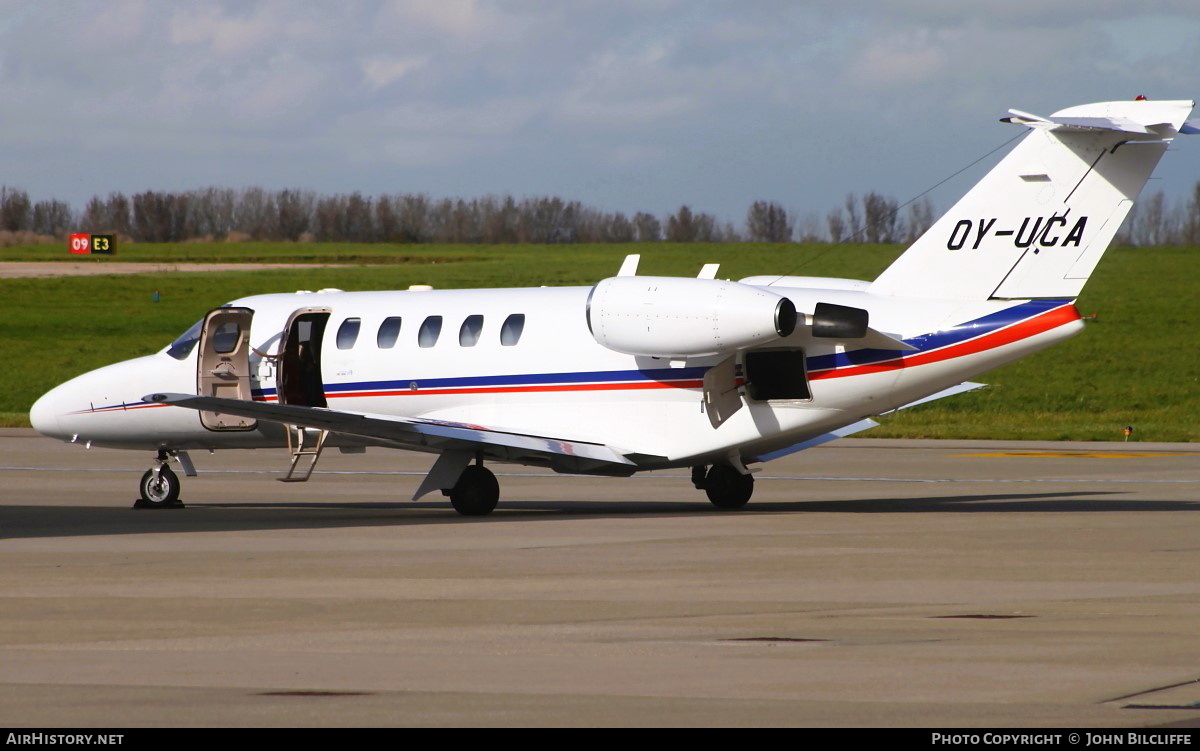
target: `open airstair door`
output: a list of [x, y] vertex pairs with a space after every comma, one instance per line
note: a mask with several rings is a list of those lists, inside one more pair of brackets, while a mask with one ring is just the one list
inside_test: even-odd
[[331, 311], [327, 308], [311, 307], [298, 309], [292, 313], [285, 329], [283, 345], [279, 357], [277, 384], [278, 402], [284, 404], [318, 407], [327, 407], [321, 370], [321, 353], [326, 325]]
[[[277, 386], [278, 404], [322, 408], [327, 407], [324, 391], [321, 363], [321, 354], [326, 326], [331, 313], [328, 307], [307, 307], [293, 311], [284, 330], [277, 372]], [[292, 458], [290, 466], [285, 476], [277, 479], [283, 482], [304, 482], [309, 479], [320, 456], [329, 431], [321, 428], [307, 428], [302, 425], [286, 422], [285, 426], [288, 448]]]
[[[201, 395], [249, 401], [252, 397], [250, 381], [249, 338], [253, 310], [248, 308], [222, 307], [210, 311], [204, 318], [199, 341], [199, 355], [197, 359], [197, 393]], [[216, 431], [252, 431], [257, 426], [257, 420], [211, 411], [200, 411], [200, 421], [205, 428]]]

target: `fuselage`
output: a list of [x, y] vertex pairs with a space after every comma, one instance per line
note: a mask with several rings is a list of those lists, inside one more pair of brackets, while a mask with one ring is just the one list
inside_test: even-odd
[[[736, 457], [746, 462], [917, 400], [1070, 336], [1082, 327], [1071, 300], [1005, 301], [919, 300], [870, 294], [862, 282], [757, 276], [742, 282], [788, 297], [800, 311], [810, 311], [818, 301], [868, 310], [872, 326], [915, 347], [906, 353], [823, 342], [805, 325], [759, 349], [800, 353], [803, 370], [786, 376], [803, 384], [778, 392], [748, 389], [755, 375], [739, 354], [737, 381], [744, 407], [715, 427], [704, 410], [704, 376], [722, 356], [677, 358], [622, 354], [596, 342], [586, 316], [590, 287], [267, 294], [234, 300], [227, 307], [249, 310], [248, 396], [257, 401], [301, 401], [345, 412], [436, 419], [525, 434], [605, 444], [632, 458], [639, 470], [683, 466]], [[203, 363], [186, 336], [165, 350], [87, 373], [50, 391], [32, 407], [31, 422], [43, 434], [94, 445], [138, 449], [261, 448], [285, 445], [281, 426], [261, 421], [249, 428], [213, 429], [202, 424], [197, 411], [142, 401], [154, 392], [200, 393]], [[307, 319], [317, 377], [301, 388], [284, 348]], [[370, 440], [342, 439], [344, 445], [368, 445]], [[283, 370], [293, 370], [291, 386], [284, 382]]]

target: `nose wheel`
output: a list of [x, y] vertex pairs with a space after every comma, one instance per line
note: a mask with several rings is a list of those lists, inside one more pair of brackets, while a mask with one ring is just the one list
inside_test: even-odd
[[159, 452], [157, 465], [144, 473], [139, 484], [140, 500], [135, 504], [135, 508], [163, 508], [182, 507], [179, 498], [181, 487], [180, 478], [167, 466], [170, 456], [166, 450]]

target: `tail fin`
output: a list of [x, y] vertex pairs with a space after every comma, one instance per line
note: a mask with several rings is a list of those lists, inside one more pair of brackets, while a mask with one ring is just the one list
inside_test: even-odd
[[1138, 101], [1088, 104], [1066, 109], [1045, 118], [1013, 110], [1005, 122], [1031, 127], [1031, 132], [973, 188], [873, 282], [871, 293], [899, 296], [972, 299], [1074, 298], [1079, 294], [1171, 140], [1179, 131], [1188, 132], [1185, 122], [1195, 103], [1191, 101]]

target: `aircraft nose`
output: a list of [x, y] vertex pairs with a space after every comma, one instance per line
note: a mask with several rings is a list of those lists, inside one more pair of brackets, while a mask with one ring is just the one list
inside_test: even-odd
[[61, 401], [57, 392], [61, 389], [55, 388], [43, 395], [32, 405], [29, 415], [30, 422], [33, 428], [40, 433], [50, 437], [65, 438], [59, 423], [59, 418], [61, 411]]

